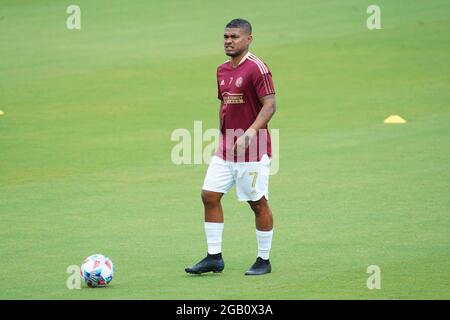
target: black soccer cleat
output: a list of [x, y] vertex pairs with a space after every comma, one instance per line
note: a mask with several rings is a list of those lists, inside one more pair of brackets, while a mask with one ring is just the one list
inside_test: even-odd
[[257, 259], [255, 263], [253, 264], [249, 270], [245, 272], [245, 275], [261, 275], [266, 274], [271, 272], [271, 265], [269, 260], [265, 260], [259, 257], [257, 257]]
[[222, 256], [220, 252], [219, 254], [215, 254], [211, 255], [209, 254], [202, 260], [193, 266], [185, 268], [185, 272], [192, 274], [200, 274], [208, 272], [220, 273], [219, 272], [223, 271], [224, 267], [224, 261], [222, 258]]

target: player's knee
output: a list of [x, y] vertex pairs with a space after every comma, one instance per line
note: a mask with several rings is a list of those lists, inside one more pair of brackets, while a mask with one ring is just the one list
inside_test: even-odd
[[216, 193], [204, 190], [202, 190], [201, 194], [201, 198], [204, 205], [204, 206], [208, 207], [212, 207], [217, 205], [220, 204], [220, 196]]
[[269, 210], [268, 204], [264, 197], [263, 198], [257, 201], [250, 201], [248, 202], [251, 208], [256, 215], [262, 214], [269, 211], [268, 208]]
[[256, 215], [260, 214], [261, 211], [262, 213], [262, 208], [261, 204], [253, 202], [251, 202], [250, 205], [251, 208]]

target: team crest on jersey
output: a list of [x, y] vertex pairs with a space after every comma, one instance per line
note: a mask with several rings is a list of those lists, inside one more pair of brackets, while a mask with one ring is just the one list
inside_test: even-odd
[[222, 79], [220, 83], [220, 86], [224, 85], [225, 83], [223, 79]]
[[242, 77], [238, 77], [235, 82], [235, 86], [239, 88], [240, 87], [241, 87], [243, 82], [243, 78]]

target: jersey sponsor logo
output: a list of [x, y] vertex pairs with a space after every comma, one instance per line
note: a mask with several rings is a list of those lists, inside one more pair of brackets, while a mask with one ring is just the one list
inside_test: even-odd
[[240, 87], [241, 87], [243, 82], [243, 78], [241, 77], [239, 77], [236, 79], [235, 86], [239, 88]]
[[222, 95], [224, 103], [227, 104], [240, 104], [244, 103], [244, 94], [242, 93], [234, 93], [224, 92]]

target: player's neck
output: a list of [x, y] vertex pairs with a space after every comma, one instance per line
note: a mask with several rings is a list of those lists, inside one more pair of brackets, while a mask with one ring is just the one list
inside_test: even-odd
[[248, 54], [248, 50], [246, 50], [238, 56], [234, 57], [231, 57], [231, 58], [230, 62], [232, 67], [235, 68], [240, 65]]

